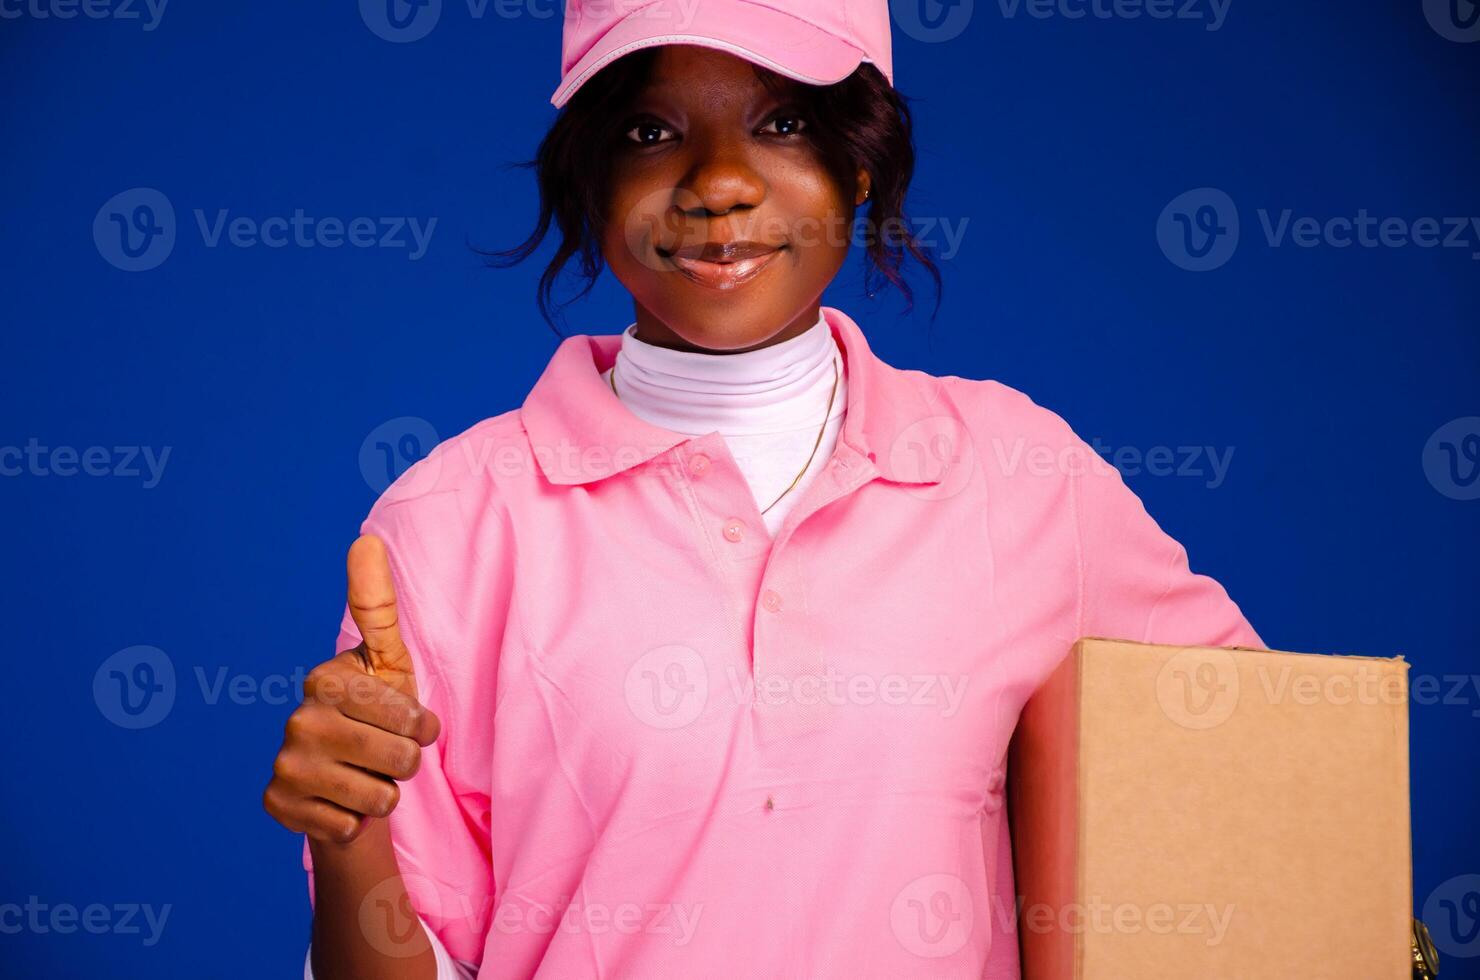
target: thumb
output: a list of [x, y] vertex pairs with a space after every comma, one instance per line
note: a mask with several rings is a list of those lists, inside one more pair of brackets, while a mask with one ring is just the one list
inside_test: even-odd
[[393, 579], [384, 542], [374, 535], [362, 535], [350, 547], [347, 559], [348, 589], [348, 606], [352, 617], [363, 639], [369, 666], [373, 672], [389, 671], [412, 675], [413, 669], [412, 660], [399, 631], [399, 614]]

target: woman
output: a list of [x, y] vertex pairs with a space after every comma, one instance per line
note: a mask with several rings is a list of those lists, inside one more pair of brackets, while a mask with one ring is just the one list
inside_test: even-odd
[[267, 809], [305, 841], [315, 921], [307, 975], [320, 977], [1018, 977], [1013, 874], [1003, 792], [1007, 745], [1023, 703], [1080, 635], [1190, 644], [1264, 645], [1219, 584], [1196, 573], [1116, 474], [1055, 415], [1001, 384], [892, 368], [874, 356], [854, 319], [818, 300], [843, 263], [859, 213], [874, 274], [902, 286], [901, 263], [930, 257], [899, 229], [913, 164], [909, 112], [891, 85], [887, 0], [717, 0], [704, 3], [568, 7], [561, 113], [539, 150], [542, 220], [529, 242], [495, 261], [525, 258], [554, 222], [562, 245], [541, 283], [542, 311], [558, 268], [577, 255], [589, 277], [606, 263], [632, 295], [637, 319], [623, 334], [567, 337], [520, 408], [476, 424], [406, 472], [374, 506], [348, 556], [349, 598], [335, 657], [311, 673], [264, 794]]

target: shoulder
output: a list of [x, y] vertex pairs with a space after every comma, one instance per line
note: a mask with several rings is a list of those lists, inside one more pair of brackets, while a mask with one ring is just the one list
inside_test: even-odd
[[1090, 449], [1059, 413], [1039, 403], [1023, 391], [993, 379], [972, 379], [947, 375], [933, 378], [961, 409], [962, 419], [974, 441], [1006, 452], [1019, 451], [1040, 453], [1045, 450], [1057, 453], [1067, 450], [1082, 454]]
[[481, 421], [438, 444], [428, 455], [405, 470], [375, 501], [361, 526], [361, 533], [373, 533], [385, 539], [393, 561], [409, 569], [436, 569], [450, 577], [466, 576], [473, 567], [498, 567], [508, 541], [507, 501], [509, 490], [532, 465], [517, 409]]
[[518, 408], [487, 418], [440, 442], [423, 458], [409, 467], [389, 485], [372, 507], [372, 516], [411, 511], [437, 506], [440, 497], [455, 496], [485, 499], [496, 495], [500, 484], [517, 477], [524, 467], [529, 454]]

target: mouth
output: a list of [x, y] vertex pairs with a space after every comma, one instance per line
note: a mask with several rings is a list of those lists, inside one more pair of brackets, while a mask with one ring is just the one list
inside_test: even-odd
[[686, 247], [670, 252], [659, 247], [658, 253], [670, 262], [677, 271], [697, 284], [720, 290], [734, 289], [752, 281], [784, 251], [786, 247], [747, 241], [739, 242], [709, 243]]

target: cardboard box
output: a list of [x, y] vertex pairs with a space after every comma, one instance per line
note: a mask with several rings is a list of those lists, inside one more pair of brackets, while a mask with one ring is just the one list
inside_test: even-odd
[[1017, 924], [1025, 980], [1340, 978], [1344, 980], [1409, 980], [1412, 900], [1406, 663], [1403, 659], [1320, 655], [1228, 648], [1184, 648], [1084, 638], [1025, 706], [1011, 746], [1008, 775], [1016, 886], [1022, 901]]

